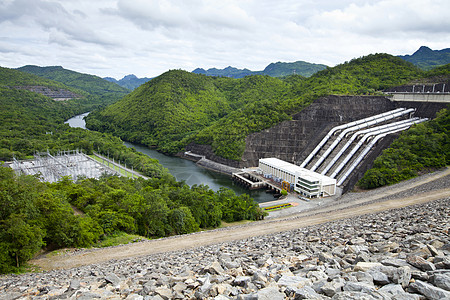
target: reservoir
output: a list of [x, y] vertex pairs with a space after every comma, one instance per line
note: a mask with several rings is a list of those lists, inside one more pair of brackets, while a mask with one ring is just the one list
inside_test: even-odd
[[[199, 185], [201, 184], [208, 185], [212, 190], [217, 191], [222, 187], [229, 188], [239, 195], [245, 193], [251, 197], [256, 201], [260, 203], [274, 200], [272, 194], [268, 194], [263, 190], [256, 190], [250, 191], [239, 186], [233, 183], [230, 176], [216, 172], [200, 167], [193, 162], [185, 159], [171, 156], [167, 156], [152, 149], [150, 149], [144, 146], [127, 142], [123, 144], [128, 147], [133, 147], [138, 151], [149, 156], [150, 157], [158, 160], [160, 164], [167, 168], [172, 175], [179, 181], [183, 181], [190, 186], [195, 184]], [[66, 121], [69, 126], [86, 129], [84, 118], [90, 113], [83, 113], [85, 114], [78, 115]]]

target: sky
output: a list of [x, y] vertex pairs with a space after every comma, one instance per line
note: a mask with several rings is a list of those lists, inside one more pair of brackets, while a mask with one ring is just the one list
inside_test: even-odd
[[263, 69], [272, 62], [284, 62], [305, 61], [333, 66], [355, 58], [375, 53], [388, 53], [394, 55], [412, 54], [422, 45], [438, 50], [450, 47], [450, 1], [444, 0], [219, 0], [0, 0], [0, 67], [16, 68], [26, 65], [59, 66], [79, 72], [119, 79], [128, 74], [134, 74], [139, 77], [154, 77], [172, 69], [181, 69], [191, 71], [197, 68], [223, 68], [230, 66], [258, 71]]

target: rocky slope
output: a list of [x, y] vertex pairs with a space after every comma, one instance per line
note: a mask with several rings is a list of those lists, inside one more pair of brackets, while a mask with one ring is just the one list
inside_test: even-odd
[[419, 205], [317, 225], [279, 233], [181, 251], [160, 254], [131, 259], [119, 260], [66, 270], [60, 270], [43, 273], [5, 276], [0, 279], [0, 299], [90, 299], [95, 298], [118, 299], [450, 299], [450, 246], [449, 235], [450, 197], [441, 200]]

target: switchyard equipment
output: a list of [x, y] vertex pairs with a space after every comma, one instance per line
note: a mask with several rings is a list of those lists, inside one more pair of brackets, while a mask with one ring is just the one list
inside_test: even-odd
[[117, 172], [106, 166], [96, 161], [78, 150], [70, 150], [68, 151], [58, 151], [57, 155], [53, 155], [48, 152], [35, 153], [33, 160], [29, 160], [19, 161], [14, 158], [10, 168], [14, 169], [17, 173], [28, 175], [38, 175], [43, 182], [57, 182], [65, 176], [69, 176], [74, 181], [82, 177], [99, 179], [102, 174], [112, 174], [119, 175]]

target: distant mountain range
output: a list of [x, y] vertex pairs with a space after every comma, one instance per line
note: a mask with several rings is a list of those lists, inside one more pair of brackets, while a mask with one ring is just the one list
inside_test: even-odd
[[436, 67], [448, 64], [450, 63], [450, 48], [439, 50], [433, 50], [425, 46], [421, 46], [414, 54], [410, 55], [398, 56], [399, 57], [414, 64], [415, 65], [424, 70], [430, 70]]
[[[327, 68], [327, 66], [322, 64], [309, 63], [304, 61], [297, 61], [292, 63], [282, 62], [270, 63], [263, 71], [254, 71], [244, 68], [245, 69], [240, 69], [230, 66], [223, 69], [211, 68], [206, 70], [202, 68], [197, 68], [191, 73], [202, 74], [209, 76], [213, 76], [237, 78], [241, 78], [252, 75], [267, 75], [273, 77], [281, 77], [296, 74], [306, 77], [310, 77], [317, 72]], [[422, 46], [412, 55], [397, 56], [403, 59], [410, 62], [424, 70], [429, 70], [442, 65], [450, 63], [450, 48], [439, 50], [433, 50], [426, 46]], [[119, 80], [109, 77], [102, 78], [108, 81], [115, 83], [130, 90], [133, 90], [144, 83], [152, 79], [153, 78], [139, 78], [132, 74], [130, 74]]]
[[289, 63], [283, 62], [271, 63], [262, 71], [253, 71], [246, 69], [238, 69], [230, 66], [223, 69], [211, 68], [207, 70], [200, 68], [195, 69], [191, 72], [198, 74], [203, 74], [209, 76], [216, 76], [238, 78], [242, 78], [246, 76], [253, 75], [267, 75], [273, 77], [281, 77], [295, 74], [304, 76], [305, 77], [309, 77], [315, 73], [324, 69], [328, 66], [321, 64], [317, 64], [300, 61], [296, 62]]
[[111, 77], [104, 77], [103, 79], [107, 80], [107, 81], [115, 83], [121, 86], [130, 90], [133, 90], [139, 86], [151, 80], [153, 78], [146, 78], [148, 77], [140, 78], [139, 78], [133, 74], [132, 74], [124, 76], [121, 80], [117, 80]]

